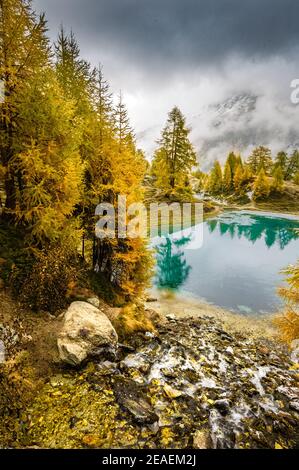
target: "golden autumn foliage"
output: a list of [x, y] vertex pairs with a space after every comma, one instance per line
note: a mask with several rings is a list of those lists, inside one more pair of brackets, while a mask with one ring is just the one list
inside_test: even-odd
[[284, 313], [276, 317], [274, 321], [280, 332], [282, 339], [289, 343], [290, 343], [294, 340], [299, 338], [299, 260], [296, 265], [290, 266], [285, 270], [287, 286], [279, 289], [279, 293], [284, 300], [286, 305]]
[[66, 239], [75, 235], [75, 220], [71, 217], [75, 206], [80, 203], [84, 166], [79, 151], [82, 136], [80, 125], [76, 120], [73, 102], [64, 98], [60, 87], [52, 70], [46, 70], [38, 77], [28, 83], [19, 97], [20, 102], [17, 119], [18, 131], [15, 141], [16, 154], [13, 160], [16, 170], [20, 173], [22, 180], [22, 188], [18, 192], [17, 205], [15, 213], [18, 221], [24, 223], [30, 227], [31, 242], [43, 245], [46, 242], [53, 242], [63, 238]]
[[133, 334], [137, 332], [149, 332], [153, 333], [155, 330], [150, 314], [142, 308], [138, 308], [135, 304], [129, 304], [123, 308], [122, 308], [121, 312], [115, 320], [113, 320], [113, 324], [121, 340], [123, 340]]
[[[0, 78], [4, 81], [5, 97], [0, 106], [0, 189], [3, 224], [15, 226], [24, 252], [13, 257], [9, 264], [14, 271], [6, 277], [18, 285], [22, 297], [35, 309], [47, 309], [53, 311], [64, 303], [68, 284], [77, 281], [72, 267], [79, 261], [86, 272], [99, 277], [99, 282], [113, 285], [125, 302], [141, 295], [151, 275], [152, 258], [146, 241], [140, 238], [129, 239], [98, 240], [95, 235], [95, 209], [100, 202], [113, 203], [117, 209], [118, 195], [126, 195], [128, 204], [143, 201], [142, 183], [147, 165], [143, 153], [137, 149], [133, 131], [130, 126], [128, 114], [121, 95], [118, 104], [114, 106], [108, 83], [104, 79], [101, 67], [93, 69], [88, 62], [81, 57], [80, 50], [73, 33], [67, 34], [62, 27], [52, 53], [46, 34], [46, 21], [44, 16], [38, 18], [33, 11], [31, 0], [6, 0], [0, 3]], [[29, 262], [26, 270], [24, 259]]]

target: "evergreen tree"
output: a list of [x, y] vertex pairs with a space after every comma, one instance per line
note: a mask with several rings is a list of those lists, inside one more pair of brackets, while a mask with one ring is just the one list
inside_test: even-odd
[[255, 182], [254, 184], [254, 188], [253, 199], [256, 200], [265, 199], [269, 196], [270, 192], [270, 185], [264, 169], [262, 168], [259, 172]]
[[152, 167], [152, 171], [156, 179], [156, 186], [166, 192], [170, 192], [187, 184], [189, 175], [193, 166], [196, 164], [196, 155], [193, 147], [189, 139], [190, 130], [186, 126], [185, 118], [178, 108], [175, 106], [169, 114], [167, 122], [159, 142], [159, 148], [155, 153]]
[[129, 117], [128, 116], [128, 112], [125, 105], [123, 101], [122, 93], [120, 91], [118, 102], [115, 109], [114, 116], [115, 135], [118, 142], [119, 148], [120, 153], [129, 146], [134, 147], [134, 137], [132, 129], [130, 125]]
[[236, 170], [238, 166], [242, 166], [240, 167], [243, 168], [243, 161], [241, 156], [240, 154], [236, 156], [236, 163], [235, 168]]
[[274, 169], [273, 176], [274, 180], [272, 186], [272, 190], [278, 193], [280, 193], [283, 191], [284, 185], [284, 175], [283, 170], [280, 166], [276, 166], [275, 171]]
[[287, 163], [287, 167], [285, 177], [286, 180], [292, 180], [292, 179], [299, 170], [299, 151], [297, 150], [295, 150], [289, 158]]
[[4, 101], [1, 105], [0, 116], [0, 139], [1, 171], [4, 181], [6, 215], [13, 215], [17, 202], [17, 189], [22, 187], [22, 174], [15, 168], [14, 138], [16, 131], [16, 103], [19, 93], [28, 80], [49, 63], [49, 46], [45, 35], [46, 25], [44, 16], [37, 17], [31, 7], [31, 1], [23, 0], [1, 0], [0, 5], [0, 77], [4, 86]]
[[246, 164], [244, 164], [243, 169], [243, 183], [245, 187], [246, 190], [249, 190], [251, 187], [252, 178], [253, 178], [251, 171], [248, 165]]
[[218, 195], [221, 194], [223, 189], [222, 172], [221, 166], [218, 160], [216, 160], [212, 169], [210, 173], [210, 174], [207, 186], [207, 190], [212, 194]]
[[113, 127], [114, 119], [113, 100], [109, 85], [103, 74], [103, 69], [101, 65], [100, 65], [95, 74], [96, 78], [94, 88], [94, 99], [95, 105], [100, 131], [100, 138], [102, 145], [105, 137], [110, 135]]
[[244, 188], [243, 183], [244, 185], [244, 172], [242, 166], [239, 164], [236, 168], [235, 172], [234, 181], [234, 189], [236, 193], [240, 195], [243, 192]]
[[256, 175], [261, 169], [265, 169], [264, 170], [267, 175], [271, 171], [272, 165], [271, 150], [268, 148], [261, 146], [253, 150], [252, 154], [249, 158], [247, 163], [248, 163], [253, 174]]
[[231, 166], [228, 160], [227, 161], [225, 165], [223, 177], [223, 188], [224, 192], [228, 194], [232, 191], [233, 187], [233, 179]]
[[226, 163], [230, 166], [231, 171], [232, 179], [233, 180], [235, 172], [236, 167], [238, 163], [238, 158], [234, 152], [230, 152], [227, 159]]
[[288, 156], [286, 152], [282, 151], [280, 151], [277, 155], [274, 162], [274, 173], [276, 169], [279, 168], [282, 170], [283, 177], [284, 177], [286, 172], [287, 166]]
[[56, 63], [56, 70], [58, 79], [63, 89], [65, 94], [69, 99], [73, 99], [76, 107], [77, 113], [79, 115], [85, 114], [91, 108], [90, 98], [93, 88], [95, 71], [91, 71], [90, 64], [80, 57], [80, 50], [73, 32], [66, 34], [62, 26], [57, 41], [54, 46]]
[[[98, 170], [97, 158], [101, 159], [105, 156], [107, 167], [97, 173], [97, 177], [93, 181], [92, 187], [94, 191], [94, 197], [99, 196], [100, 201], [113, 203], [117, 214], [119, 210], [118, 203], [118, 196], [126, 196], [128, 205], [135, 203], [142, 202], [143, 198], [142, 184], [146, 168], [146, 164], [143, 153], [136, 148], [134, 136], [130, 124], [127, 110], [121, 96], [113, 118], [113, 125], [112, 132], [105, 133], [102, 142], [94, 156], [93, 173]], [[152, 258], [148, 250], [146, 241], [139, 237], [135, 238], [120, 238], [118, 225], [116, 231], [116, 237], [112, 239], [95, 239], [93, 254], [94, 271], [98, 272], [118, 289], [123, 299], [127, 301], [141, 294], [144, 288], [148, 283], [151, 273]], [[110, 112], [101, 114], [108, 128]], [[109, 112], [109, 93], [106, 93], [106, 99], [104, 108]], [[98, 117], [99, 130], [104, 122]], [[107, 178], [100, 178], [104, 171]], [[101, 140], [101, 133], [97, 136]]]
[[293, 179], [294, 184], [299, 185], [299, 172], [298, 170]]
[[48, 68], [37, 76], [28, 81], [26, 85], [19, 94], [18, 115], [16, 120], [18, 132], [15, 138], [15, 148], [18, 153], [16, 166], [22, 177], [22, 187], [18, 194], [19, 201], [16, 210], [18, 220], [25, 225], [30, 236], [30, 243], [42, 247], [62, 239], [70, 241], [75, 233], [74, 227], [76, 224], [71, 220], [76, 206], [80, 201], [81, 193], [80, 189], [83, 173], [83, 167], [79, 151], [81, 140], [81, 134], [75, 124], [75, 112], [73, 102], [65, 99], [53, 71]]

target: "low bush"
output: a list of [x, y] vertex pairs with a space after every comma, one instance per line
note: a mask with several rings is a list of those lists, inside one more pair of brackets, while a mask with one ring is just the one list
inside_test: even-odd
[[274, 319], [274, 323], [278, 328], [282, 339], [289, 344], [294, 340], [299, 338], [299, 260], [295, 266], [290, 266], [283, 272], [287, 275], [286, 280], [287, 286], [279, 289], [279, 293], [286, 303], [284, 314], [279, 315]]

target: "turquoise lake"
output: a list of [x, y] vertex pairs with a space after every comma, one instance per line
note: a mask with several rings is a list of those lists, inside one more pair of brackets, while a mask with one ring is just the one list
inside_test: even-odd
[[[154, 284], [156, 288], [172, 290], [181, 294], [194, 296], [221, 307], [245, 314], [262, 313], [271, 313], [277, 310], [281, 305], [281, 301], [276, 292], [278, 287], [283, 284], [284, 275], [280, 271], [290, 264], [295, 264], [299, 256], [299, 226], [299, 218], [262, 212], [236, 211], [225, 211], [219, 215], [209, 219], [199, 226], [195, 227], [193, 233], [184, 232], [178, 232], [166, 237], [158, 237], [153, 240], [153, 245], [156, 250], [156, 257], [157, 263]], [[202, 246], [194, 246], [194, 238], [203, 239]]]

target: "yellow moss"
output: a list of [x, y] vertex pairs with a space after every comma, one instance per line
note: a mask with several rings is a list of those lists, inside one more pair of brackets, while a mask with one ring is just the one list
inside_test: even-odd
[[175, 435], [172, 431], [170, 427], [165, 427], [161, 429], [161, 445], [164, 449], [172, 445], [175, 440]]

